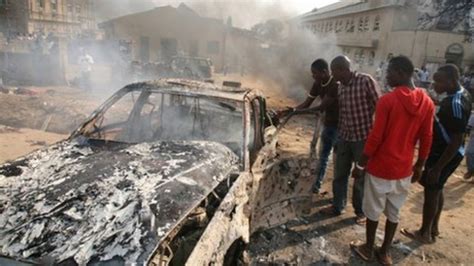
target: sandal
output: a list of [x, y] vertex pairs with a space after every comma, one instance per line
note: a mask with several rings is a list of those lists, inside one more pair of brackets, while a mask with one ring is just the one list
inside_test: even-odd
[[343, 212], [338, 211], [334, 208], [335, 207], [331, 205], [331, 206], [326, 207], [320, 210], [320, 213], [327, 215], [336, 216], [338, 216], [342, 214]]
[[400, 231], [401, 234], [411, 239], [419, 242], [423, 244], [432, 244], [433, 242], [433, 240], [427, 240], [420, 235], [418, 230], [413, 232], [405, 228], [402, 228]]
[[356, 224], [361, 225], [365, 225], [367, 221], [367, 218], [366, 217], [362, 215], [358, 215], [357, 217], [356, 215], [355, 222]]
[[363, 260], [366, 262], [370, 262], [374, 260], [374, 254], [372, 251], [372, 254], [368, 255], [362, 250], [365, 245], [365, 244], [360, 241], [352, 241], [350, 244], [351, 250]]
[[378, 262], [382, 265], [386, 266], [390, 266], [394, 264], [393, 263], [391, 256], [387, 254], [385, 256], [381, 254], [380, 249], [376, 249], [374, 252]]

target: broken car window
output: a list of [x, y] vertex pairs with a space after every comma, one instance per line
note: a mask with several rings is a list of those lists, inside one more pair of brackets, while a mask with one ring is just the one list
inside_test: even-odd
[[243, 145], [243, 103], [236, 101], [228, 101], [212, 98], [199, 97], [144, 91], [140, 94], [127, 93], [103, 113], [97, 117], [93, 130], [85, 134], [88, 138], [110, 141], [115, 141], [127, 143], [153, 142], [157, 141], [178, 140], [212, 141], [222, 143], [239, 155]]

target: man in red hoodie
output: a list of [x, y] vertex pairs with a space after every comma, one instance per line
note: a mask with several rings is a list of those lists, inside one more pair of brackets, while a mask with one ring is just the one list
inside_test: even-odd
[[[394, 88], [393, 92], [384, 95], [379, 101], [376, 108], [374, 125], [367, 140], [361, 160], [357, 163], [353, 173], [353, 178], [360, 178], [366, 170], [364, 187], [363, 210], [367, 218], [366, 230], [366, 244], [352, 242], [351, 246], [355, 253], [365, 260], [372, 260], [375, 253], [380, 263], [384, 265], [392, 263], [389, 251], [399, 220], [399, 210], [407, 199], [410, 183], [417, 181], [420, 177], [431, 147], [433, 130], [432, 126], [435, 108], [433, 102], [423, 90], [414, 87], [412, 80], [414, 69], [412, 62], [406, 56], [397, 56], [390, 60], [386, 78], [389, 85]], [[383, 211], [387, 218], [384, 241], [380, 249], [374, 252], [374, 243], [379, 217]], [[418, 141], [420, 145], [418, 153], [418, 159], [413, 167], [415, 148]]]

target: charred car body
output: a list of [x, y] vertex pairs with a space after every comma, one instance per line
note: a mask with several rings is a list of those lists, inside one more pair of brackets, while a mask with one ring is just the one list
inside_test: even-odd
[[44, 263], [64, 265], [115, 265], [136, 263], [140, 265], [181, 265], [185, 263], [195, 265], [233, 263], [228, 251], [235, 252], [236, 243], [248, 243], [251, 232], [272, 223], [255, 221], [268, 214], [265, 208], [278, 205], [281, 201], [270, 202], [268, 195], [275, 194], [289, 182], [283, 179], [283, 186], [272, 186], [263, 193], [261, 182], [272, 168], [272, 161], [276, 156], [276, 138], [268, 136], [274, 129], [266, 119], [265, 99], [257, 92], [246, 89], [224, 87], [193, 81], [163, 79], [156, 81], [132, 84], [120, 90], [100, 107], [91, 117], [66, 140], [6, 164], [0, 166], [0, 258], [1, 263]]

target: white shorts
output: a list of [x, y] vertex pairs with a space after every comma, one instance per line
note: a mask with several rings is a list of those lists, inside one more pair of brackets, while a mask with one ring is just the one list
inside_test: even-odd
[[376, 177], [367, 173], [365, 177], [364, 188], [363, 211], [367, 218], [372, 221], [378, 221], [381, 214], [383, 212], [389, 221], [393, 223], [399, 223], [399, 212], [407, 198], [411, 181], [411, 177], [398, 180], [389, 180]]

